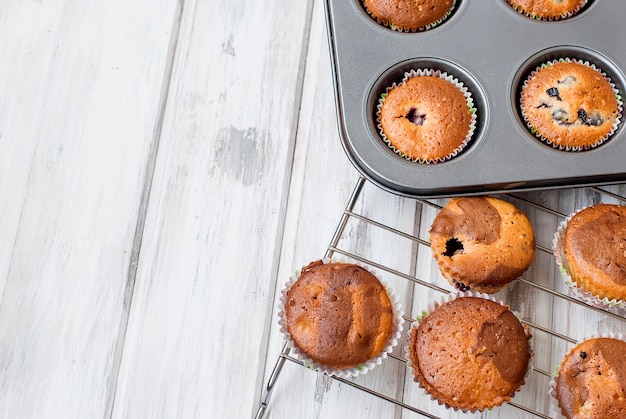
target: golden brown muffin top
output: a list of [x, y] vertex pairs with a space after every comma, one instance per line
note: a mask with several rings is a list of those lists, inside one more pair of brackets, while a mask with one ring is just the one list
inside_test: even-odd
[[285, 303], [285, 321], [287, 329], [296, 346], [307, 356], [315, 362], [325, 366], [341, 369], [357, 366], [378, 355], [384, 348], [387, 343], [393, 327], [393, 312], [391, 302], [383, 286], [375, 276], [363, 268], [353, 264], [343, 263], [326, 263], [315, 261], [302, 269], [300, 276], [288, 291]]
[[431, 161], [448, 157], [463, 145], [470, 131], [471, 121], [471, 113], [467, 103], [467, 99], [461, 90], [452, 83], [437, 76], [415, 76], [406, 82], [390, 90], [381, 107], [380, 120], [383, 132], [392, 146], [399, 152], [414, 160]]
[[413, 328], [409, 343], [409, 351], [415, 378], [429, 393], [440, 401], [450, 406], [468, 410], [480, 410], [499, 405], [509, 400], [523, 383], [531, 355], [529, 344], [530, 335], [527, 330], [507, 307], [487, 299], [476, 297], [458, 297], [441, 305], [421, 320], [417, 328]]
[[443, 276], [459, 289], [493, 293], [521, 275], [533, 262], [535, 251], [535, 240], [532, 225], [524, 213], [512, 204], [492, 197], [466, 197], [451, 199], [438, 214], [431, 225], [430, 234], [431, 248]]
[[566, 147], [587, 148], [595, 145], [604, 139], [613, 131], [618, 113], [618, 102], [612, 86], [600, 72], [586, 65], [575, 62], [559, 62], [547, 66], [536, 72], [528, 81], [522, 92], [521, 105], [525, 120], [544, 139], [557, 146]]
[[586, 4], [586, 0], [509, 0], [509, 3], [518, 10], [530, 16], [546, 20], [547, 19], [558, 19], [567, 17], [569, 14], [577, 12], [580, 8]]
[[603, 298], [626, 299], [626, 207], [612, 204], [598, 204], [586, 208], [575, 214], [567, 224], [563, 239], [564, 252], [568, 266], [575, 270], [577, 284]]
[[626, 342], [612, 338], [593, 338], [580, 343], [567, 354], [562, 363], [556, 381], [556, 395], [563, 415], [567, 418], [621, 418], [626, 417]]
[[395, 27], [400, 30], [411, 31], [421, 30], [430, 25], [444, 18], [454, 5], [454, 0], [362, 0], [367, 11], [380, 23], [389, 26]]

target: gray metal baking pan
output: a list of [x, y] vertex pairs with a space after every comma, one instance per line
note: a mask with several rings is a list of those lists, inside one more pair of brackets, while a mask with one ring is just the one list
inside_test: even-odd
[[[623, 0], [592, 0], [575, 16], [565, 20], [548, 22], [531, 19], [514, 10], [505, 0], [457, 0], [453, 13], [440, 25], [424, 32], [404, 33], [385, 28], [367, 14], [360, 0], [326, 0], [325, 7], [339, 129], [343, 147], [350, 160], [363, 176], [379, 186], [396, 194], [413, 197], [440, 197], [619, 183], [626, 180], [626, 133], [623, 116], [620, 126], [608, 141], [592, 150], [577, 152], [560, 151], [542, 143], [529, 132], [522, 120], [518, 104], [520, 87], [529, 72], [542, 63], [564, 57], [586, 60], [600, 68], [612, 81], [622, 96], [626, 98], [626, 82], [623, 71], [626, 66], [626, 30]], [[427, 165], [406, 160], [393, 152], [382, 140], [376, 127], [376, 102], [387, 86], [400, 80], [404, 72], [415, 68], [440, 69], [456, 77], [470, 89], [477, 109], [477, 127], [470, 145], [460, 154], [447, 162]]]

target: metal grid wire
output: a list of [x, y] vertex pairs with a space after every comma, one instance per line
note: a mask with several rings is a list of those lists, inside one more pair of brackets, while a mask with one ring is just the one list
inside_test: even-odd
[[[423, 238], [424, 224], [414, 232], [408, 233], [386, 223], [378, 221], [355, 211], [361, 197], [363, 188], [367, 181], [361, 177], [357, 182], [325, 254], [325, 258], [340, 258], [353, 260], [371, 267], [385, 275], [395, 277], [408, 282], [411, 288], [419, 292], [426, 290], [444, 295], [451, 293], [450, 289], [439, 286], [432, 278], [422, 279], [413, 272], [409, 273], [401, 271], [342, 245], [342, 241], [349, 223], [359, 223], [411, 242], [416, 246], [430, 247], [430, 243]], [[523, 278], [518, 278], [516, 287], [526, 287], [526, 294], [533, 293], [543, 298], [547, 297], [574, 306], [568, 310], [579, 310], [583, 316], [595, 316], [599, 322], [607, 321], [620, 329], [626, 326], [626, 309], [602, 309], [590, 306], [570, 296], [566, 288], [560, 288], [551, 284], [546, 285]], [[547, 363], [553, 366], [546, 366], [534, 360], [527, 382], [537, 376], [540, 381], [546, 383], [550, 380], [555, 360], [560, 358], [564, 353], [564, 348], [570, 348], [580, 341], [581, 336], [575, 337], [568, 333], [534, 322], [531, 317], [524, 314], [527, 309], [516, 307], [510, 301], [506, 301], [518, 315], [523, 323], [531, 329], [533, 336], [542, 335], [552, 347], [561, 348]], [[407, 411], [416, 413], [418, 417], [439, 418], [429, 408], [428, 404], [413, 404], [404, 397], [404, 392], [394, 395], [390, 395], [355, 380], [349, 380], [338, 377], [331, 377], [336, 380], [375, 397], [385, 400]], [[290, 349], [285, 345], [268, 380], [256, 417], [258, 419], [263, 417], [270, 401], [271, 394], [286, 361], [303, 366], [302, 362], [292, 355]], [[540, 403], [535, 400], [521, 400], [516, 396], [506, 404], [519, 411], [503, 415], [548, 418], [552, 418], [547, 399]], [[615, 187], [597, 187], [593, 186], [569, 190], [592, 196], [592, 202], [608, 202], [626, 204], [626, 193], [618, 194], [611, 190], [624, 191], [619, 185]], [[527, 200], [524, 193], [499, 195], [501, 199], [508, 200], [528, 210], [547, 214], [561, 220], [568, 215], [551, 208], [547, 205]], [[403, 335], [398, 346], [385, 362], [397, 362], [404, 366], [406, 362], [404, 355], [404, 341], [413, 318], [406, 315], [413, 309], [409, 300], [409, 307], [405, 307], [405, 321]], [[442, 208], [442, 200], [414, 199], [418, 214], [427, 207], [436, 212]], [[552, 257], [552, 249], [544, 243], [537, 243], [536, 254]], [[540, 395], [545, 399], [549, 398], [547, 389]], [[435, 408], [437, 403], [429, 400]], [[538, 350], [534, 348], [536, 359]], [[538, 403], [543, 407], [537, 409]]]

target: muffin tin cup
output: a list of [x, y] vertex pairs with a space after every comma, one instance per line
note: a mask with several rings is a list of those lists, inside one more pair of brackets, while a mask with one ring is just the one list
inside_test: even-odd
[[[404, 355], [411, 378], [415, 378], [415, 372], [412, 363], [410, 352], [410, 342], [413, 329], [417, 329], [422, 319], [426, 317], [440, 306], [457, 298], [466, 297], [473, 297], [486, 299], [497, 303], [510, 309], [508, 305], [488, 294], [468, 291], [460, 292], [453, 292], [443, 296], [438, 300], [431, 301], [426, 310], [423, 310], [410, 325], [405, 342], [405, 351]], [[482, 409], [468, 409], [450, 405], [441, 401], [427, 391], [421, 383], [422, 382], [416, 381], [419, 386], [431, 399], [447, 409], [451, 409], [465, 413], [475, 413], [484, 411], [486, 409], [492, 409], [486, 407]], [[526, 373], [518, 390], [511, 396], [510, 400], [499, 405], [492, 406], [497, 407], [508, 402], [521, 390], [528, 379], [532, 368], [534, 357], [534, 353], [530, 347], [530, 357]], [[518, 314], [511, 310], [512, 313], [519, 319], [521, 318]]]
[[[561, 365], [561, 364], [554, 366], [548, 386], [549, 403], [550, 417], [557, 419], [564, 419], [556, 394], [556, 381]], [[621, 340], [625, 340], [623, 334], [610, 332], [606, 334], [596, 334], [586, 337], [579, 341], [579, 344], [587, 340], [595, 338], [612, 338]], [[576, 347], [574, 346], [567, 353], [562, 356], [562, 362], [568, 354]]]
[[617, 101], [617, 109], [618, 113], [616, 117], [611, 131], [592, 145], [575, 147], [560, 145], [554, 143], [548, 138], [543, 136], [536, 131], [528, 120], [523, 108], [520, 103], [521, 113], [528, 129], [542, 142], [554, 148], [565, 151], [572, 152], [584, 151], [592, 149], [599, 146], [612, 137], [620, 125], [623, 111], [623, 102], [619, 91], [609, 76], [593, 63], [583, 60], [566, 57], [549, 61], [535, 68], [530, 74], [524, 82], [521, 89], [520, 100], [529, 81], [539, 72], [544, 68], [560, 62], [572, 62], [587, 66], [600, 74], [604, 78], [605, 78], [613, 90]]
[[[387, 284], [381, 280], [377, 273], [369, 267], [357, 262], [350, 261], [350, 263], [359, 266], [378, 278], [385, 289], [392, 305], [393, 315], [393, 326], [388, 340], [382, 351], [376, 356], [360, 365], [353, 367], [340, 369], [327, 366], [317, 363], [311, 359], [297, 347], [286, 327], [285, 310], [285, 304], [287, 297], [287, 292], [300, 276], [299, 270], [294, 273], [285, 284], [279, 298], [278, 311], [280, 330], [284, 339], [294, 355], [299, 361], [303, 362], [304, 366], [308, 368], [330, 376], [335, 376], [347, 379], [360, 375], [365, 374], [384, 361], [397, 345], [401, 336], [403, 329], [403, 310], [399, 298]], [[349, 263], [341, 260], [324, 258], [323, 263]]]
[[[425, 68], [419, 69], [412, 69], [406, 72], [400, 83], [394, 83], [386, 88], [385, 93], [378, 101], [376, 116], [376, 121], [378, 132], [385, 143], [397, 154], [410, 161], [423, 164], [430, 164], [441, 163], [456, 157], [468, 144], [471, 141], [476, 129], [477, 118], [476, 111], [471, 93], [463, 83], [453, 76], [443, 71]], [[407, 156], [400, 150], [396, 149], [384, 133], [381, 122], [382, 107], [385, 101], [387, 94], [392, 90], [407, 83], [411, 78], [424, 76], [433, 77], [438, 77], [449, 82], [455, 86], [465, 97], [468, 108], [470, 112], [470, 124], [468, 132], [461, 144], [451, 153], [446, 156], [435, 159], [427, 159], [411, 158]]]
[[610, 299], [606, 297], [602, 298], [585, 290], [573, 280], [570, 274], [564, 251], [564, 234], [568, 223], [574, 215], [583, 210], [582, 209], [571, 214], [560, 223], [555, 234], [552, 245], [552, 251], [558, 269], [565, 283], [569, 288], [571, 296], [591, 306], [602, 309], [615, 308], [622, 308], [626, 307], [626, 301], [618, 299]]

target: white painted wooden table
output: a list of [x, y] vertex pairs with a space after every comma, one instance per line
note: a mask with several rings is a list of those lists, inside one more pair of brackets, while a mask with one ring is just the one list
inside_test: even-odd
[[[153, 0], [123, 1], [5, 0], [0, 3], [0, 217], [0, 418], [243, 418], [255, 415], [282, 344], [276, 321], [276, 296], [292, 271], [323, 256], [359, 176], [340, 148], [322, 2]], [[269, 401], [266, 418], [394, 418], [419, 416], [345, 384], [286, 362]], [[425, 247], [358, 223], [345, 226], [345, 247], [371, 260], [446, 287]], [[500, 296], [534, 320], [579, 339], [590, 332], [623, 329], [623, 322], [585, 311], [520, 284]], [[366, 183], [356, 209], [374, 219], [423, 238], [436, 209], [397, 197]], [[404, 387], [404, 365], [394, 360], [357, 381], [439, 415], [449, 414], [420, 395], [408, 378]], [[527, 194], [523, 197], [564, 213], [606, 197], [595, 192], [570, 190]], [[538, 332], [534, 342], [541, 369], [549, 370], [568, 346]], [[544, 251], [524, 278], [560, 288], [551, 256]], [[548, 247], [560, 216], [547, 215], [522, 202], [536, 226], [539, 244]], [[437, 292], [423, 293], [382, 270], [382, 274], [413, 307], [406, 307], [410, 316]], [[545, 381], [533, 379], [518, 398], [542, 411], [546, 410]], [[524, 414], [508, 407], [490, 412], [490, 417]]]

